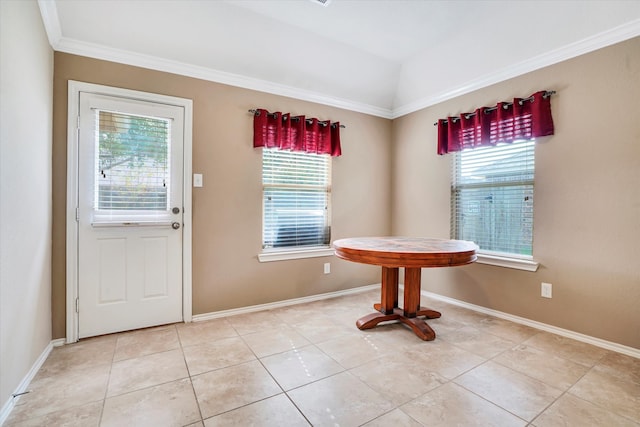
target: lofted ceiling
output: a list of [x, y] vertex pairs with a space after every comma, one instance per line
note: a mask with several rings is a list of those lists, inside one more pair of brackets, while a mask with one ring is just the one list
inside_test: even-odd
[[640, 0], [456, 0], [329, 0], [325, 6], [314, 0], [38, 0], [51, 45], [55, 50], [190, 76], [349, 109], [388, 118], [394, 118], [445, 100], [590, 51], [640, 35]]

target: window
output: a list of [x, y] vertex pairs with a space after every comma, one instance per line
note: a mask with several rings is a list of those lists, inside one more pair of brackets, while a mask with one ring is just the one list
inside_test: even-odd
[[473, 241], [478, 245], [481, 251], [497, 252], [509, 256], [532, 257], [533, 225], [534, 165], [534, 140], [521, 141], [513, 143], [465, 150], [455, 153], [453, 169], [453, 181], [451, 189], [451, 232], [452, 238]]
[[328, 247], [330, 242], [330, 196], [331, 186], [330, 171], [331, 159], [330, 155], [322, 155], [263, 148], [263, 165], [262, 170], [263, 192], [263, 232], [262, 243], [263, 249], [283, 249], [321, 247]]
[[169, 155], [170, 149], [171, 121], [167, 119], [138, 116], [108, 111], [96, 110], [96, 164], [94, 209], [101, 212], [138, 210], [143, 211], [169, 211], [168, 199], [170, 180]]

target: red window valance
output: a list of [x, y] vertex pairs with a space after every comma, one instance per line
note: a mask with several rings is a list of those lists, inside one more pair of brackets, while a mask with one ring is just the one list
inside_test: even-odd
[[470, 113], [464, 113], [458, 116], [438, 120], [438, 154], [460, 151], [466, 148], [491, 145], [503, 142], [510, 143], [516, 140], [528, 139], [554, 134], [554, 127], [551, 113], [550, 98], [554, 91], [539, 91], [527, 98], [516, 98], [511, 102], [502, 102], [492, 107], [481, 107]]
[[340, 135], [340, 122], [321, 121], [316, 118], [305, 118], [305, 116], [292, 116], [288, 113], [275, 112], [271, 113], [263, 109], [256, 109], [254, 113], [254, 130], [253, 147], [279, 148], [283, 150], [298, 151], [319, 154], [328, 154], [335, 156], [341, 156]]

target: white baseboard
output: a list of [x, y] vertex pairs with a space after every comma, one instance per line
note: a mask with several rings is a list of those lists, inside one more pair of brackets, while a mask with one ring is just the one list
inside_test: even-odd
[[635, 348], [604, 340], [536, 321], [487, 308], [426, 291], [421, 291], [421, 294], [427, 297], [479, 312], [528, 326], [572, 339], [640, 359], [640, 349]]
[[250, 306], [196, 315], [191, 316], [194, 322], [215, 319], [234, 315], [250, 313], [254, 312], [300, 304], [359, 293], [377, 289], [379, 289], [380, 283], [350, 289], [321, 294], [269, 303]]
[[[640, 349], [635, 348], [604, 340], [561, 328], [506, 313], [425, 291], [420, 292], [424, 296], [482, 313], [500, 318], [572, 339], [640, 359]], [[373, 284], [360, 287], [339, 291], [263, 304], [196, 315], [192, 316], [192, 321], [196, 322], [277, 308], [306, 303], [379, 289], [380, 284]], [[62, 338], [51, 341], [43, 351], [15, 390], [12, 397], [3, 405], [0, 411], [0, 426], [5, 422], [15, 405], [18, 395], [26, 391], [30, 383], [46, 360], [53, 348], [64, 345], [66, 340]], [[404, 285], [400, 285], [401, 290]]]
[[[640, 349], [635, 348], [604, 340], [554, 326], [469, 303], [426, 291], [421, 291], [422, 295], [478, 312], [500, 318], [572, 339], [640, 359]], [[275, 302], [196, 315], [191, 319], [195, 322], [203, 321], [235, 315], [249, 313], [293, 305], [305, 303], [379, 289], [379, 283], [346, 290]], [[403, 289], [403, 285], [399, 284], [400, 289]]]
[[10, 398], [5, 403], [0, 411], [0, 426], [3, 425], [13, 409], [16, 401], [21, 393], [24, 393], [35, 376], [49, 355], [53, 347], [61, 346], [65, 343], [65, 339], [57, 339], [51, 341], [45, 348], [39, 357], [34, 363], [29, 371], [22, 380]]

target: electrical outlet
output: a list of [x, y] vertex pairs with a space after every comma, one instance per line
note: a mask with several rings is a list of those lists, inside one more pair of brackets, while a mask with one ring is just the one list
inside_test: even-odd
[[552, 298], [552, 284], [543, 282], [541, 284], [541, 296], [545, 298]]
[[329, 274], [330, 272], [330, 263], [324, 263], [324, 274]]

